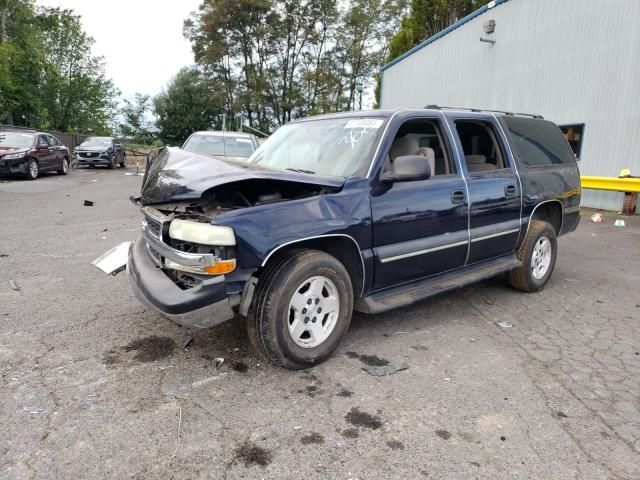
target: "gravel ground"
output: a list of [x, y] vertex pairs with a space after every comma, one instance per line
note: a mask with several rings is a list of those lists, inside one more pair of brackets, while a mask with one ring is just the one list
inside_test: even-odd
[[[561, 239], [556, 271], [543, 293], [525, 294], [509, 289], [500, 277], [402, 310], [375, 316], [355, 315], [349, 333], [332, 359], [310, 371], [292, 372], [266, 365], [251, 351], [240, 320], [193, 334], [193, 341], [184, 349], [190, 333], [141, 306], [130, 294], [125, 275], [106, 277], [89, 262], [116, 243], [137, 238], [141, 215], [127, 198], [137, 192], [141, 177], [99, 169], [73, 171], [68, 177], [46, 176], [34, 182], [11, 180], [0, 182], [0, 203], [5, 214], [0, 221], [0, 478], [75, 478], [463, 479], [640, 479], [640, 219], [628, 219], [626, 228], [583, 221], [577, 232]], [[409, 367], [390, 376], [374, 377], [363, 371], [364, 366], [386, 364]], [[216, 369], [216, 357], [225, 358], [224, 364]], [[83, 206], [84, 199], [96, 202], [91, 208]]]

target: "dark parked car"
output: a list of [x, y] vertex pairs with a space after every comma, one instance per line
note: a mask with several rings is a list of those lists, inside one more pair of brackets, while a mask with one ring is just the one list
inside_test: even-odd
[[163, 149], [148, 169], [138, 201], [144, 214], [142, 237], [129, 250], [127, 267], [133, 292], [140, 300], [183, 326], [204, 328], [234, 318], [234, 311], [246, 318], [248, 333], [253, 345], [268, 359], [287, 368], [305, 368], [323, 361], [332, 353], [347, 330], [353, 310], [375, 314], [396, 308], [505, 272], [511, 286], [529, 293], [543, 289], [554, 269], [558, 236], [574, 231], [579, 222], [580, 179], [575, 157], [556, 124], [534, 116], [435, 107], [427, 109], [361, 112], [329, 115], [296, 121], [280, 128], [246, 162], [214, 161], [175, 149]]
[[224, 131], [200, 131], [192, 134], [185, 142], [182, 147], [183, 150], [195, 153], [209, 155], [219, 158], [235, 160], [247, 160], [259, 146], [258, 140], [254, 135], [242, 132]]
[[123, 168], [126, 166], [126, 154], [121, 144], [116, 141], [113, 137], [88, 137], [77, 147], [74, 152], [76, 164], [81, 165], [88, 165], [93, 168], [97, 165], [106, 166], [110, 168], [115, 169], [118, 164]]
[[14, 131], [0, 131], [0, 175], [22, 175], [34, 181], [42, 172], [54, 171], [65, 176], [69, 170], [69, 152], [66, 146], [62, 145], [54, 136], [46, 133]]

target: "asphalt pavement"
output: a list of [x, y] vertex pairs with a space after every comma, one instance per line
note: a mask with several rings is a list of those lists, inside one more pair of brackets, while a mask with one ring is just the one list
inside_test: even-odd
[[[341, 347], [329, 361], [313, 369], [296, 373], [265, 364], [252, 351], [239, 319], [207, 331], [188, 332], [140, 305], [130, 293], [125, 275], [107, 277], [89, 263], [113, 245], [138, 238], [141, 214], [127, 198], [137, 193], [142, 178], [127, 170], [74, 169], [68, 177], [45, 175], [34, 182], [0, 178], [0, 479], [192, 478], [231, 479], [640, 479], [640, 218], [626, 218], [626, 227], [613, 227], [613, 216], [596, 226], [585, 217], [577, 231], [560, 239], [556, 270], [545, 291], [529, 295], [510, 289], [500, 277], [397, 311], [374, 316], [356, 314]], [[362, 369], [368, 366], [408, 367], [391, 375], [373, 376]]]

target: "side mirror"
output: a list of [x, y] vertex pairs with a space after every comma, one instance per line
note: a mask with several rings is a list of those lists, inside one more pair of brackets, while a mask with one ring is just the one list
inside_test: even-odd
[[421, 155], [398, 156], [393, 162], [391, 170], [386, 172], [381, 176], [381, 180], [386, 183], [390, 183], [425, 180], [432, 176], [430, 161], [425, 157]]

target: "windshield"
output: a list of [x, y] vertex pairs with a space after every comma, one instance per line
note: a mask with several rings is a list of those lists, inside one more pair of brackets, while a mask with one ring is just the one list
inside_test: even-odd
[[111, 145], [111, 137], [89, 137], [83, 141], [80, 146], [86, 147], [109, 146]]
[[288, 124], [277, 130], [250, 158], [250, 162], [273, 168], [284, 169], [321, 175], [347, 177], [354, 176], [365, 176], [370, 162], [371, 153], [377, 142], [378, 135], [384, 122], [382, 118], [340, 118], [324, 119]]
[[4, 146], [19, 147], [30, 147], [33, 143], [34, 134], [19, 133], [11, 132], [0, 132], [0, 145]]
[[245, 157], [249, 158], [255, 149], [254, 145], [251, 139], [246, 137], [240, 137], [229, 135], [208, 135], [204, 134], [200, 135], [195, 134], [189, 138], [182, 148], [187, 151], [195, 153], [217, 156]]

